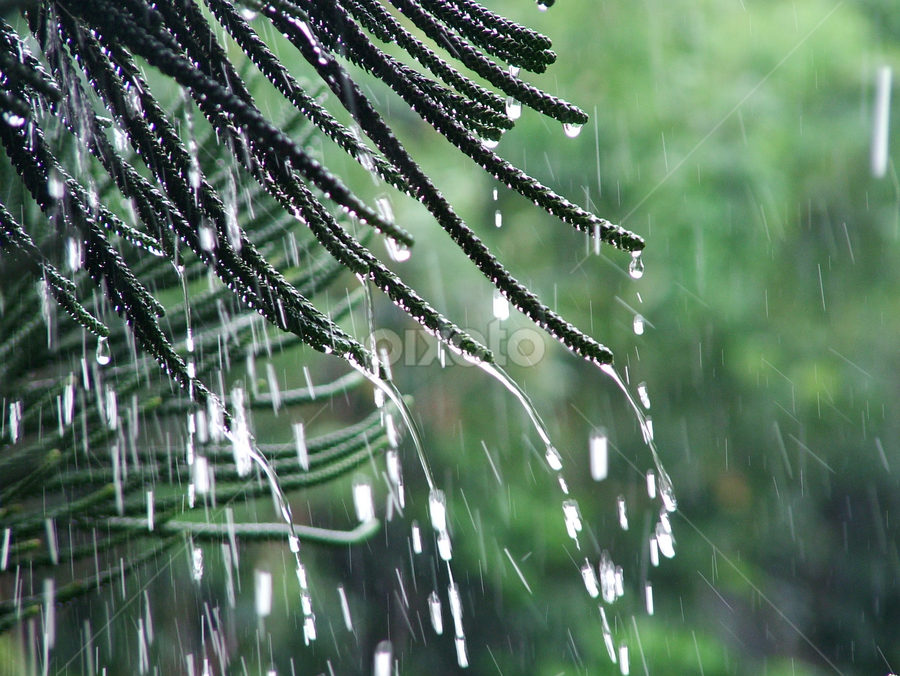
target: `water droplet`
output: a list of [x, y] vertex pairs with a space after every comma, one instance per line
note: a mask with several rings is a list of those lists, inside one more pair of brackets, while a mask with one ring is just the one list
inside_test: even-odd
[[493, 200], [496, 201], [498, 200], [499, 193], [497, 188], [494, 188], [493, 191]]
[[455, 644], [457, 655], [458, 665], [462, 668], [467, 668], [469, 664], [465, 639], [462, 635], [455, 638]]
[[353, 630], [352, 618], [350, 612], [348, 600], [343, 585], [339, 585], [337, 588], [340, 600], [343, 617], [347, 630], [352, 632]]
[[388, 253], [391, 259], [397, 262], [404, 262], [410, 259], [411, 255], [411, 249], [405, 245], [392, 238], [386, 238], [385, 242]]
[[651, 499], [655, 499], [657, 492], [656, 480], [656, 476], [653, 470], [648, 470], [646, 474], [647, 489], [648, 497]]
[[495, 227], [499, 228], [502, 227], [502, 223], [503, 219], [501, 210], [495, 210], [494, 221]]
[[26, 123], [26, 119], [13, 113], [7, 111], [2, 114], [2, 118], [5, 123], [9, 126], [14, 128], [18, 128], [22, 127]]
[[573, 124], [567, 123], [563, 125], [564, 131], [567, 137], [572, 138], [576, 138], [580, 133], [582, 129], [583, 125], [581, 124]]
[[73, 238], [68, 238], [66, 242], [66, 266], [70, 272], [75, 272], [82, 268], [82, 245], [80, 240]]
[[637, 389], [640, 400], [645, 409], [651, 409], [650, 401], [647, 390], [647, 386], [646, 382], [642, 382], [638, 385]]
[[654, 609], [653, 592], [651, 583], [647, 582], [645, 585], [645, 602], [648, 615], [654, 615]]
[[620, 526], [622, 530], [627, 531], [629, 526], [628, 522], [626, 501], [624, 495], [619, 495], [617, 499], [617, 509]]
[[495, 318], [502, 321], [508, 319], [510, 315], [510, 308], [509, 303], [505, 296], [496, 288], [493, 293], [493, 314]]
[[631, 253], [632, 259], [629, 265], [629, 273], [632, 278], [639, 279], [644, 275], [644, 265], [640, 251], [636, 251]]
[[599, 594], [599, 590], [597, 577], [593, 567], [587, 559], [585, 559], [585, 564], [581, 567], [581, 572], [587, 591], [592, 598], [596, 598]]
[[645, 323], [643, 316], [640, 314], [635, 314], [633, 321], [633, 330], [636, 335], [641, 335], [644, 333]]
[[652, 566], [657, 567], [659, 566], [659, 548], [657, 540], [655, 535], [650, 537], [649, 543], [650, 553], [650, 558]]
[[499, 145], [499, 140], [495, 140], [483, 138], [481, 140], [483, 146], [489, 150], [494, 149]]
[[509, 119], [515, 121], [521, 117], [522, 109], [522, 104], [512, 96], [506, 98], [506, 114]]
[[194, 581], [198, 582], [202, 579], [203, 573], [203, 553], [202, 549], [198, 547], [194, 547], [192, 551], [192, 556], [191, 563], [192, 561], [191, 571]]
[[603, 600], [607, 603], [612, 603], [618, 598], [616, 587], [616, 567], [611, 559], [608, 551], [604, 550], [601, 555], [601, 559], [598, 567], [599, 579]]
[[660, 515], [660, 520], [657, 524], [655, 531], [655, 535], [659, 551], [667, 558], [673, 558], [675, 555], [675, 541], [672, 532], [671, 526], [667, 515], [664, 513]]
[[590, 465], [592, 478], [596, 481], [603, 481], [608, 475], [608, 441], [605, 428], [600, 428], [592, 433], [590, 437], [589, 444]]
[[412, 526], [412, 543], [413, 551], [417, 554], [422, 554], [422, 547], [421, 530], [417, 521], [413, 521]]
[[443, 530], [438, 533], [437, 544], [440, 558], [445, 561], [450, 561], [452, 557], [452, 543], [448, 531]]
[[240, 8], [240, 14], [243, 19], [248, 22], [253, 21], [258, 15], [258, 13], [248, 8]]
[[373, 676], [391, 676], [393, 663], [392, 650], [392, 645], [390, 641], [385, 640], [380, 642], [377, 646], [374, 655]]
[[371, 483], [364, 477], [359, 477], [353, 481], [353, 499], [357, 517], [360, 523], [366, 523], [375, 518], [374, 508], [373, 491]]
[[627, 644], [623, 642], [619, 647], [619, 665], [622, 676], [627, 676], [630, 674], [629, 651]]
[[615, 664], [617, 661], [617, 656], [610, 626], [604, 609], [601, 605], [599, 608], [601, 616], [602, 632], [605, 644], [611, 661]]
[[463, 614], [461, 599], [458, 584], [452, 581], [448, 586], [448, 594], [451, 612], [454, 621], [455, 637], [463, 637], [464, 635], [462, 620], [462, 612]]
[[437, 635], [442, 635], [443, 631], [443, 625], [441, 603], [440, 599], [436, 591], [432, 591], [428, 599], [429, 613], [434, 630]]
[[97, 362], [101, 365], [106, 365], [110, 363], [111, 359], [111, 353], [107, 338], [101, 336], [98, 340], [96, 355]]
[[521, 67], [510, 64], [508, 66], [508, 72], [510, 76], [514, 77], [518, 77], [518, 76], [520, 72], [520, 68]]
[[305, 471], [309, 471], [309, 458], [305, 435], [304, 423], [300, 422], [292, 424], [299, 466]]
[[264, 618], [271, 615], [273, 594], [273, 580], [271, 572], [259, 569], [254, 569], [254, 590], [255, 610], [257, 617]]
[[562, 503], [566, 526], [569, 536], [577, 542], [578, 534], [582, 529], [582, 523], [580, 511], [577, 501], [573, 499], [569, 499]]
[[547, 445], [546, 448], [545, 458], [548, 464], [553, 470], [558, 471], [562, 469], [562, 458], [558, 451], [551, 445]]

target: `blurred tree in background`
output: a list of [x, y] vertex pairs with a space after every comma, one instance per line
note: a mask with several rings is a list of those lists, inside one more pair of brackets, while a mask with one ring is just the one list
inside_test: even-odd
[[[672, 516], [677, 555], [653, 567], [647, 542], [659, 511], [646, 496], [645, 471], [652, 466], [632, 412], [611, 381], [539, 334], [521, 314], [500, 322], [492, 313], [493, 289], [447, 241], [415, 200], [394, 198], [395, 219], [418, 240], [411, 258], [395, 267], [443, 313], [491, 347], [536, 404], [567, 467], [567, 481], [585, 519], [580, 553], [566, 534], [553, 481], [528, 418], [504, 387], [450, 357], [443, 369], [433, 344], [396, 307], [376, 303], [375, 325], [402, 345], [392, 369], [399, 390], [412, 396], [438, 486], [446, 494], [472, 672], [512, 674], [619, 673], [607, 654], [597, 602], [588, 596], [578, 568], [606, 550], [625, 571], [625, 596], [604, 609], [616, 641], [629, 647], [632, 674], [873, 674], [900, 669], [897, 531], [898, 382], [900, 186], [891, 161], [884, 177], [873, 177], [871, 159], [877, 72], [898, 65], [898, 18], [891, 3], [759, 2], [563, 2], [541, 13], [531, 2], [490, 2], [491, 9], [551, 37], [559, 59], [549, 73], [528, 78], [592, 114], [576, 139], [528, 110], [495, 150], [567, 198], [647, 238], [646, 275], [633, 281], [620, 255], [586, 240], [482, 172], [409, 113], [379, 81], [359, 73], [364, 90], [384, 106], [392, 128], [468, 224], [517, 276], [576, 326], [612, 349], [633, 390], [646, 381], [657, 444], [676, 485], [680, 511]], [[369, 673], [376, 644], [390, 637], [401, 673], [454, 673], [458, 668], [446, 601], [443, 637], [434, 636], [428, 617], [428, 594], [446, 585], [435, 556], [413, 554], [410, 529], [416, 517], [426, 534], [428, 490], [406, 442], [403, 447], [408, 496], [405, 515], [389, 514], [381, 464], [361, 467], [374, 482], [383, 532], [354, 547], [303, 549], [319, 625], [319, 640], [305, 648], [293, 574], [283, 543], [242, 544], [236, 605], [229, 611], [221, 548], [206, 547], [207, 573], [196, 585], [183, 539], [172, 558], [59, 612], [56, 655], [73, 656], [84, 646], [83, 620], [92, 620], [99, 663], [115, 674], [140, 670], [136, 623], [150, 606], [158, 639], [148, 650], [161, 671], [185, 671], [184, 655], [214, 654], [204, 622], [220, 631], [234, 672]], [[255, 409], [252, 427], [261, 444], [292, 440], [292, 421], [337, 430], [372, 413], [369, 391], [309, 402], [290, 416]], [[352, 522], [352, 477], [290, 494], [297, 522], [338, 529]], [[270, 359], [285, 389], [306, 387], [303, 367], [322, 384], [342, 375], [336, 359], [276, 347]], [[366, 171], [350, 166], [334, 146], [308, 141], [363, 196], [380, 195]], [[588, 436], [603, 426], [612, 447], [609, 477], [597, 484], [589, 473]], [[254, 614], [254, 570], [274, 572], [276, 604], [261, 628]], [[28, 663], [28, 627], [3, 639], [16, 673]], [[258, 501], [235, 513], [240, 522], [276, 520], [269, 503]], [[367, 331], [363, 311], [341, 323], [357, 337]], [[326, 303], [335, 308], [346, 298], [343, 288], [330, 286]], [[621, 530], [618, 497], [626, 503], [629, 529]], [[67, 668], [85, 671], [88, 663], [80, 653]], [[653, 615], [645, 600], [645, 583], [653, 584]], [[353, 629], [347, 630], [341, 599], [346, 598]]]

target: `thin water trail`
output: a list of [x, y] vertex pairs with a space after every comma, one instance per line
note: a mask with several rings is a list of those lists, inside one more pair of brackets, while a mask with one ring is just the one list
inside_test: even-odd
[[607, 364], [599, 366], [601, 370], [611, 378], [625, 395], [627, 400], [631, 406], [640, 425], [645, 443], [649, 447], [657, 472], [656, 484], [658, 493], [667, 512], [674, 512], [677, 508], [677, 503], [671, 479], [663, 466], [653, 439], [652, 427], [635, 399], [613, 366]]

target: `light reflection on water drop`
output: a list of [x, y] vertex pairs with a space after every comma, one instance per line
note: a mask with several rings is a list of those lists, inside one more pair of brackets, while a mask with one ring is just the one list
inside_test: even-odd
[[563, 125], [564, 131], [567, 137], [572, 138], [576, 138], [580, 133], [582, 129], [583, 125], [579, 124], [573, 124], [567, 123]]
[[639, 279], [644, 275], [644, 264], [642, 260], [642, 256], [640, 251], [636, 251], [631, 253], [632, 259], [629, 265], [629, 273], [632, 278]]

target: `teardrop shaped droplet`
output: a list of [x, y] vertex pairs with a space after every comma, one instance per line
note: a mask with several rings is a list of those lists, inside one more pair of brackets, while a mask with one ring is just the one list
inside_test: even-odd
[[582, 129], [583, 125], [581, 124], [575, 124], [565, 123], [563, 126], [566, 136], [570, 138], [576, 138], [580, 133]]
[[111, 352], [107, 338], [101, 336], [98, 340], [96, 359], [100, 365], [106, 365], [110, 363], [111, 359]]
[[644, 275], [644, 266], [640, 251], [636, 251], [632, 253], [632, 260], [629, 265], [629, 273], [632, 278], [639, 279]]

